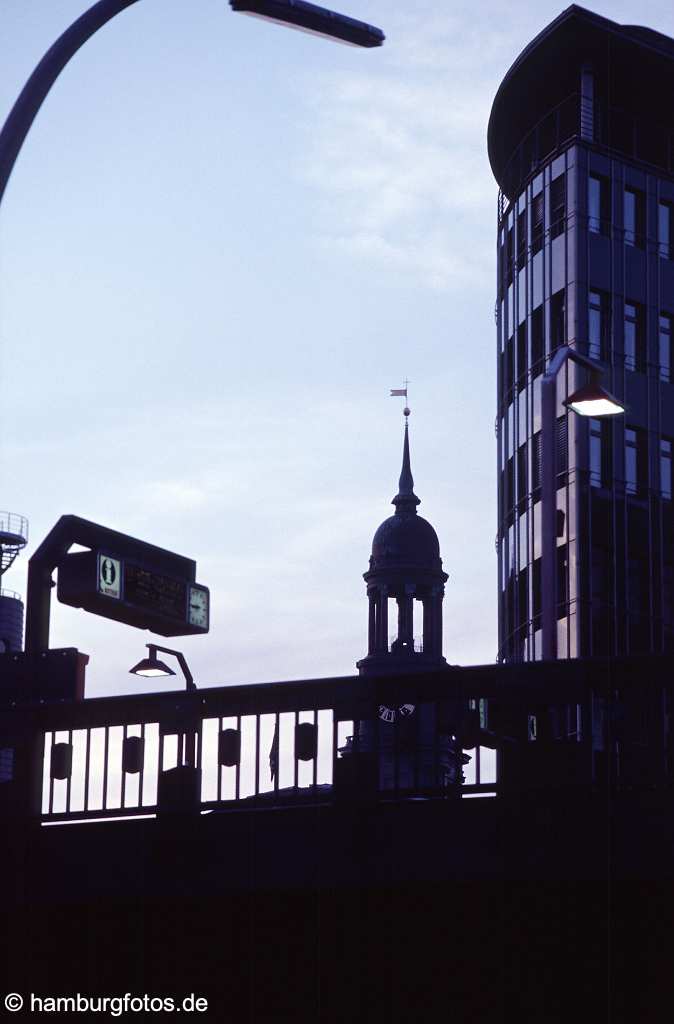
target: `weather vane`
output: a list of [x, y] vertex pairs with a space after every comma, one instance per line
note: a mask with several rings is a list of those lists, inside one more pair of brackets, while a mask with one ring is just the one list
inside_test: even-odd
[[406, 418], [410, 416], [410, 410], [407, 403], [408, 393], [408, 386], [410, 382], [406, 377], [403, 383], [404, 383], [404, 387], [400, 389], [390, 389], [390, 396], [404, 397], [406, 401], [404, 406], [403, 413]]

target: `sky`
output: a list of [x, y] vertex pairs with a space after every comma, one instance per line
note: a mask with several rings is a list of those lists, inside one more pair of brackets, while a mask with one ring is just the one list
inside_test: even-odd
[[[381, 27], [388, 38], [380, 50], [353, 49], [233, 13], [225, 0], [142, 0], [109, 23], [76, 54], [55, 85], [30, 131], [0, 209], [0, 507], [29, 517], [29, 544], [2, 583], [24, 595], [28, 558], [62, 514], [75, 514], [197, 560], [197, 580], [211, 589], [210, 634], [163, 641], [183, 651], [199, 686], [353, 674], [366, 649], [367, 607], [364, 579], [374, 530], [393, 510], [402, 453], [402, 403], [388, 394], [409, 378], [411, 452], [419, 512], [436, 527], [448, 580], [444, 605], [445, 658], [458, 666], [494, 662], [497, 644], [496, 487], [495, 230], [497, 190], [486, 155], [486, 126], [497, 86], [523, 47], [564, 8], [561, 3], [427, 0], [346, 0], [337, 10]], [[52, 602], [51, 647], [76, 647], [90, 656], [86, 695], [135, 693], [149, 685], [128, 674], [152, 635]], [[4, 118], [36, 63], [61, 32], [90, 5], [82, 0], [1, 0], [0, 117]], [[592, 4], [598, 14], [674, 35], [674, 9], [662, 0]], [[180, 687], [180, 681], [152, 682], [153, 690]]]

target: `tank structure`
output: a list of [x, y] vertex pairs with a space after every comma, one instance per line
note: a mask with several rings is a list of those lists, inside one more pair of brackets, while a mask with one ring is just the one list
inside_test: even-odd
[[21, 651], [23, 646], [23, 630], [24, 608], [23, 602], [17, 593], [1, 588], [2, 578], [13, 564], [21, 550], [26, 546], [28, 538], [28, 519], [22, 515], [0, 510], [0, 653]]

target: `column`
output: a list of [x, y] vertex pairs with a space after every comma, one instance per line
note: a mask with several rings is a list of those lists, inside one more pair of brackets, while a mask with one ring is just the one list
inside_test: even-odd
[[414, 599], [413, 594], [406, 593], [399, 599], [400, 617], [399, 639], [407, 644], [411, 649], [413, 642], [413, 603]]
[[378, 612], [377, 619], [377, 652], [384, 653], [388, 651], [388, 589], [384, 584], [378, 588], [377, 599]]
[[368, 630], [368, 655], [374, 654], [376, 647], [376, 593], [372, 590], [368, 590], [369, 611]]
[[433, 635], [432, 622], [432, 600], [429, 596], [425, 596], [422, 601], [423, 613], [423, 645], [424, 653], [430, 653], [432, 649], [432, 639]]

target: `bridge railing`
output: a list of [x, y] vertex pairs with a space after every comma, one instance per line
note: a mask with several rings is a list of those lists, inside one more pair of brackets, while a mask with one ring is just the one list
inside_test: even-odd
[[498, 797], [543, 786], [663, 786], [674, 782], [671, 735], [672, 659], [627, 659], [626, 663], [598, 661], [478, 667], [375, 680], [346, 678], [204, 689], [189, 693], [169, 693], [13, 706], [0, 711], [0, 807], [8, 814], [31, 815], [45, 823], [183, 812], [200, 813], [345, 801]]

